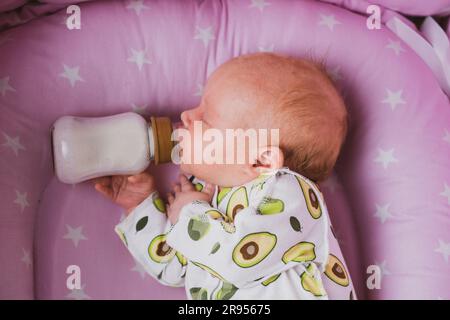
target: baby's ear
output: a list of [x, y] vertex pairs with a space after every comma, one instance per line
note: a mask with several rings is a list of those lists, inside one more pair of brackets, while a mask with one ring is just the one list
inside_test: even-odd
[[268, 171], [275, 170], [283, 167], [284, 163], [284, 155], [282, 151], [279, 147], [275, 146], [265, 146], [259, 148], [257, 157], [256, 162], [253, 166], [258, 169], [262, 173]]

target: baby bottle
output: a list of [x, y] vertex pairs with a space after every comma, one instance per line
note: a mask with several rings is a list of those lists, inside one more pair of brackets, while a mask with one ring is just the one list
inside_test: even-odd
[[97, 177], [112, 175], [130, 175], [137, 174], [145, 170], [151, 162], [155, 164], [171, 162], [171, 153], [175, 143], [172, 139], [172, 132], [180, 124], [172, 124], [170, 118], [164, 117], [151, 117], [149, 122], [142, 116], [132, 111], [111, 116], [101, 117], [86, 117], [64, 116], [58, 119], [52, 126], [52, 148], [54, 169], [57, 177], [61, 182], [73, 184]]

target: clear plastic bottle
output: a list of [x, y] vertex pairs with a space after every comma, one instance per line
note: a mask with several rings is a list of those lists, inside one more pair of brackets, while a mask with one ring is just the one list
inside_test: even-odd
[[132, 112], [127, 112], [111, 116], [101, 117], [86, 117], [64, 116], [58, 119], [52, 126], [52, 147], [54, 171], [57, 177], [61, 182], [73, 184], [97, 177], [112, 175], [132, 175], [144, 171], [150, 163], [157, 164], [171, 162], [171, 153], [176, 141], [172, 141], [172, 133], [175, 128], [180, 127], [179, 123], [173, 124], [168, 117], [150, 117], [149, 121], [139, 114]]

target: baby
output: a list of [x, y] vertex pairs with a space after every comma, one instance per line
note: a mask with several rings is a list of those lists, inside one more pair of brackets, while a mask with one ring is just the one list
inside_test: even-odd
[[[267, 53], [258, 53], [235, 58], [221, 65], [209, 78], [200, 105], [182, 113], [181, 118], [184, 126], [195, 140], [193, 125], [199, 121], [204, 128], [213, 128], [223, 132], [227, 129], [279, 129], [279, 143], [259, 141], [245, 163], [227, 164], [197, 164], [181, 163], [179, 182], [167, 196], [168, 205], [164, 203], [156, 191], [154, 178], [146, 172], [133, 176], [102, 177], [94, 180], [96, 189], [126, 209], [128, 215], [115, 229], [135, 259], [161, 283], [170, 286], [185, 286], [189, 299], [328, 299], [321, 280], [328, 256], [328, 236], [329, 224], [327, 208], [316, 184], [329, 176], [338, 156], [347, 132], [347, 113], [342, 99], [321, 66], [313, 62]], [[183, 139], [180, 143], [183, 158], [189, 144]]]

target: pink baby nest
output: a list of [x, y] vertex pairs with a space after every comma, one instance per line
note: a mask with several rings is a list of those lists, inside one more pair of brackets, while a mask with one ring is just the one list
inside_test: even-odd
[[[268, 51], [295, 56], [323, 58], [331, 75], [345, 98], [351, 117], [349, 135], [332, 177], [320, 186], [325, 196], [334, 230], [342, 252], [335, 246], [331, 249], [345, 262], [359, 299], [450, 299], [450, 109], [442, 79], [399, 34], [398, 29], [382, 24], [380, 31], [366, 28], [366, 16], [347, 9], [350, 1], [278, 1], [234, 0], [212, 1], [93, 1], [81, 3], [81, 30], [68, 30], [65, 25], [67, 1], [47, 1], [60, 4], [46, 5], [43, 9], [26, 7], [0, 15], [0, 65], [0, 194], [0, 299], [185, 299], [184, 289], [162, 286], [135, 263], [113, 230], [124, 214], [123, 210], [98, 194], [88, 182], [72, 185], [61, 184], [52, 171], [50, 127], [62, 115], [103, 116], [129, 111], [178, 118], [180, 111], [198, 105], [205, 80], [219, 65], [233, 57], [251, 52]], [[173, 164], [150, 168], [160, 183], [160, 190], [163, 195], [179, 171]], [[81, 268], [82, 289], [68, 290], [66, 267], [77, 264]], [[373, 266], [381, 272], [381, 288], [370, 288], [365, 285]], [[349, 298], [350, 288], [341, 296], [333, 283], [327, 282], [330, 298]], [[441, 1], [441, 6], [423, 8], [425, 14], [445, 11], [449, 2]], [[4, 10], [15, 8], [26, 1], [6, 1]], [[409, 12], [416, 13], [421, 8], [417, 3]]]

